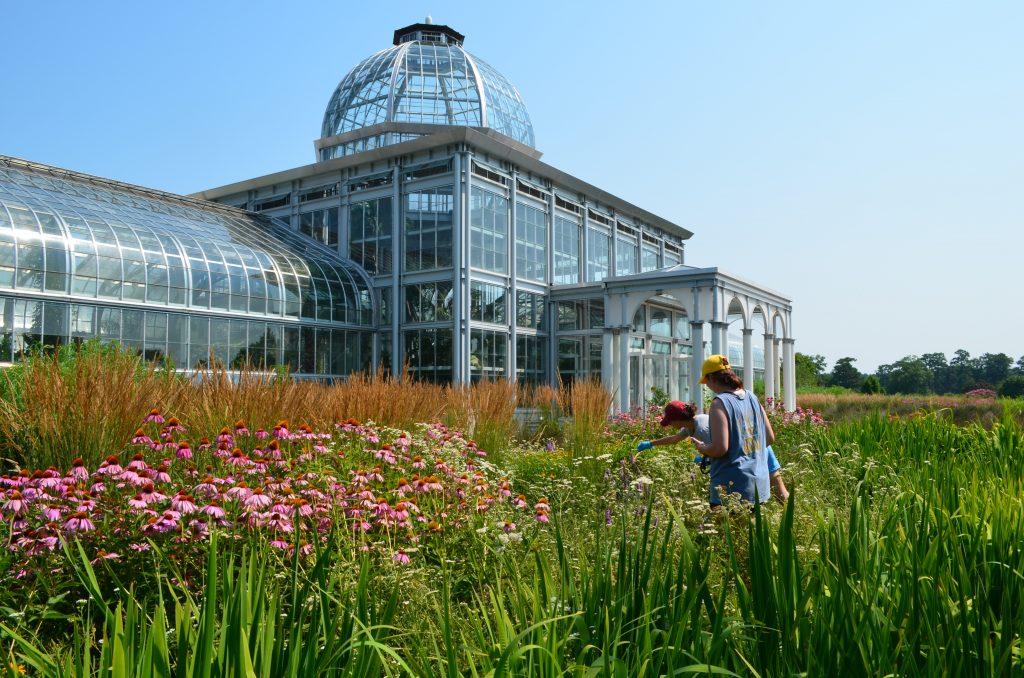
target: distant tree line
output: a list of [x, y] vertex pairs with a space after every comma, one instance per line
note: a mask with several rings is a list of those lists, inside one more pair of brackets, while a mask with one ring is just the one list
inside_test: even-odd
[[985, 353], [973, 359], [965, 349], [956, 351], [948, 361], [944, 353], [928, 353], [920, 356], [910, 355], [890, 364], [881, 365], [874, 374], [861, 373], [854, 365], [856, 358], [846, 357], [838, 359], [829, 373], [825, 358], [820, 355], [796, 354], [796, 387], [837, 386], [868, 393], [919, 394], [961, 394], [978, 389], [990, 389], [1005, 397], [1024, 397], [1024, 355], [1015, 362], [1011, 356], [1003, 353]]

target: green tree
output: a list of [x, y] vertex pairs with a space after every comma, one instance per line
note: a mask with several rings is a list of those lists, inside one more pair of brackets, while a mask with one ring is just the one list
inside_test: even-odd
[[859, 389], [863, 381], [863, 377], [859, 371], [852, 365], [857, 359], [850, 357], [844, 357], [836, 361], [830, 376], [830, 384], [839, 386], [855, 390]]
[[986, 383], [989, 387], [994, 389], [1010, 375], [1011, 368], [1013, 364], [1013, 359], [1004, 353], [985, 353], [978, 360], [980, 374], [977, 375], [978, 380]]
[[1010, 376], [1003, 381], [998, 390], [999, 396], [1010, 398], [1019, 398], [1024, 397], [1024, 375], [1017, 374]]
[[931, 373], [931, 381], [932, 389], [937, 393], [950, 393], [950, 368], [944, 353], [929, 353], [921, 355], [921, 360]]
[[796, 351], [795, 357], [796, 383], [797, 388], [818, 386], [821, 382], [821, 378], [824, 372], [826, 365], [826, 360], [824, 356], [820, 355], [807, 355]]
[[967, 351], [959, 348], [954, 354], [949, 363], [948, 380], [946, 386], [947, 392], [954, 393], [963, 393], [975, 387], [976, 383], [974, 375], [974, 362]]
[[931, 374], [921, 359], [916, 356], [907, 356], [888, 367], [889, 367], [886, 389], [888, 393], [911, 394], [917, 394], [928, 393], [930, 389]]
[[860, 389], [862, 393], [869, 394], [875, 394], [882, 393], [883, 391], [881, 384], [877, 376], [873, 375], [869, 375], [865, 379]]

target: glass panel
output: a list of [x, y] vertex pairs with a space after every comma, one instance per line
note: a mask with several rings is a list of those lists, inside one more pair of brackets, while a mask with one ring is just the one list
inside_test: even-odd
[[470, 296], [470, 318], [477, 321], [498, 324], [505, 324], [507, 320], [506, 306], [507, 306], [505, 286], [473, 281], [471, 285]]
[[508, 333], [479, 329], [472, 329], [470, 340], [470, 372], [472, 381], [478, 381], [482, 379], [495, 379], [504, 378], [505, 372], [508, 338]]
[[383, 274], [392, 272], [393, 249], [392, 244], [393, 210], [393, 198], [389, 196], [352, 204], [349, 209], [350, 245], [349, 256], [371, 274]]
[[405, 200], [405, 266], [407, 271], [425, 270], [452, 267], [452, 225], [454, 201], [452, 195], [452, 186], [430, 189], [425, 189], [408, 193]]
[[545, 376], [547, 360], [547, 349], [548, 343], [546, 337], [530, 335], [518, 335], [516, 339], [516, 349], [517, 353], [516, 366], [516, 379], [522, 383], [538, 385], [545, 382]]
[[547, 282], [547, 258], [546, 254], [547, 236], [546, 213], [540, 209], [521, 203], [516, 204], [516, 277], [542, 282]]
[[554, 284], [574, 284], [579, 282], [580, 258], [580, 224], [574, 220], [555, 215], [554, 224]]
[[652, 307], [650, 313], [650, 333], [657, 336], [672, 337], [672, 326], [671, 322], [672, 314], [666, 310]]
[[507, 241], [508, 201], [505, 197], [473, 185], [472, 190], [470, 225], [470, 260], [471, 266], [489, 271], [500, 273], [507, 273], [508, 246]]
[[518, 327], [537, 329], [541, 330], [545, 329], [544, 316], [544, 297], [543, 295], [522, 291], [518, 291], [516, 295], [516, 323]]
[[592, 229], [588, 229], [587, 282], [596, 282], [604, 279], [610, 275], [610, 256], [611, 238], [609, 234]]

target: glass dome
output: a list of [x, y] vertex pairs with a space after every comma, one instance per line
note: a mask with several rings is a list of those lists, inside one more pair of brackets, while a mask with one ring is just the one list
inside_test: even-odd
[[322, 129], [323, 138], [349, 133], [378, 123], [391, 122], [488, 127], [530, 147], [535, 145], [533, 126], [519, 92], [502, 74], [463, 48], [461, 35], [445, 26], [417, 24], [395, 32], [395, 45], [369, 57], [353, 68], [337, 87], [326, 109]]
[[[61, 299], [145, 311], [146, 323], [154, 312], [165, 328], [168, 315], [210, 318], [208, 346], [216, 347], [218, 327], [259, 332], [261, 342], [283, 346], [284, 354], [266, 360], [296, 362], [296, 356], [288, 356], [288, 328], [322, 328], [327, 339], [342, 330], [366, 329], [374, 325], [371, 282], [356, 264], [340, 257], [332, 250], [290, 231], [272, 218], [0, 156], [0, 295], [9, 290], [19, 298]], [[331, 364], [311, 365], [314, 373], [336, 372]], [[71, 336], [61, 320], [63, 337]], [[344, 344], [346, 332], [342, 331], [337, 341]], [[123, 344], [128, 336], [124, 331], [119, 337]], [[10, 318], [3, 319], [5, 333]]]

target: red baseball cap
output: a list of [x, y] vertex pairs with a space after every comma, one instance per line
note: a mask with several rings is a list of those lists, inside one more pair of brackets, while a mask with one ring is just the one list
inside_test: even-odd
[[674, 421], [679, 421], [689, 418], [693, 415], [688, 412], [688, 406], [682, 402], [677, 400], [672, 400], [665, 405], [663, 418], [661, 420], [660, 425], [665, 426]]

